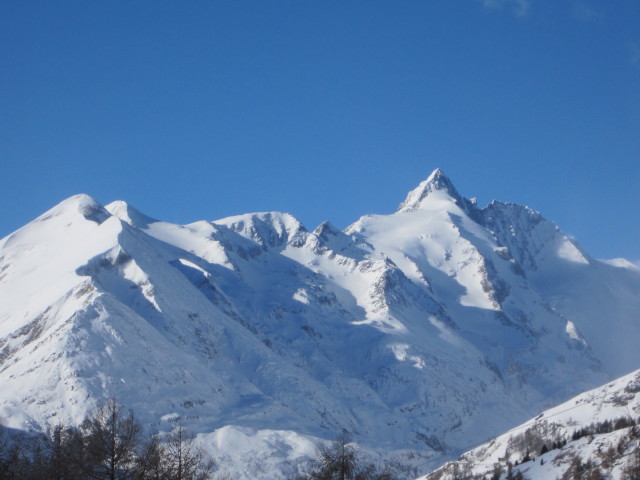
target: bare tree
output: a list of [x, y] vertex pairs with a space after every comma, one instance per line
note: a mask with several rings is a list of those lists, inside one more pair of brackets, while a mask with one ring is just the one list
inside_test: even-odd
[[195, 443], [195, 435], [188, 430], [179, 422], [169, 436], [164, 447], [164, 455], [169, 465], [169, 478], [172, 480], [206, 480], [211, 478], [215, 463], [211, 457], [201, 448]]
[[124, 413], [123, 408], [114, 398], [110, 398], [105, 404], [99, 406], [95, 412], [84, 420], [80, 428], [82, 432], [87, 458], [91, 463], [93, 467], [90, 472], [86, 472], [89, 478], [114, 480], [119, 479], [129, 478], [134, 464], [136, 446], [138, 445], [142, 428], [132, 412]]
[[354, 478], [356, 467], [356, 455], [352, 445], [350, 436], [347, 432], [343, 430], [330, 445], [322, 443], [318, 446], [317, 453], [319, 468], [312, 478], [319, 480], [345, 480]]
[[356, 453], [349, 434], [343, 430], [331, 444], [323, 443], [317, 446], [316, 459], [312, 461], [312, 468], [306, 477], [314, 480], [393, 480], [395, 476], [387, 465], [381, 472], [374, 464], [364, 462]]
[[45, 437], [46, 446], [41, 453], [43, 458], [40, 460], [46, 471], [41, 477], [52, 480], [67, 480], [79, 478], [83, 478], [90, 463], [85, 457], [85, 450], [83, 440], [81, 435], [77, 430], [63, 426], [59, 424], [52, 429]]
[[157, 433], [151, 435], [144, 441], [139, 450], [134, 471], [134, 478], [137, 480], [169, 480], [169, 465], [165, 457], [165, 449], [160, 441]]
[[635, 450], [632, 451], [623, 472], [625, 476], [625, 480], [640, 480], [640, 447], [637, 443]]
[[28, 461], [25, 455], [24, 440], [23, 436], [19, 434], [12, 434], [9, 429], [0, 424], [0, 478], [24, 478], [28, 467]]

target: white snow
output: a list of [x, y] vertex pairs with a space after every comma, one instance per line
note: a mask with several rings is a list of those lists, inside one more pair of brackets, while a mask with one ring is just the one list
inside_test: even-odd
[[553, 224], [526, 207], [494, 202], [483, 210], [459, 195], [440, 170], [412, 191], [395, 214], [364, 216], [342, 233], [326, 222], [310, 233], [289, 213], [263, 212], [180, 225], [154, 220], [121, 201], [102, 207], [85, 194], [69, 198], [0, 242], [0, 415], [15, 428], [42, 428], [60, 422], [77, 424], [92, 407], [113, 394], [147, 423], [168, 431], [172, 419], [181, 418], [230, 470], [240, 456], [249, 454], [256, 462], [231, 471], [233, 478], [253, 478], [264, 469], [269, 478], [279, 468], [293, 468], [320, 438], [329, 439], [345, 427], [364, 449], [430, 470], [462, 449], [516, 425], [540, 410], [638, 366], [640, 334], [640, 271], [594, 261]]
[[[497, 463], [505, 467], [507, 458], [513, 463], [529, 453], [536, 458], [539, 452], [531, 450], [525, 439], [539, 436], [538, 444], [546, 444], [550, 451], [531, 462], [523, 463], [515, 469], [522, 472], [528, 480], [543, 480], [562, 477], [574, 456], [580, 457], [583, 462], [591, 460], [602, 469], [603, 474], [610, 474], [612, 478], [621, 478], [622, 463], [618, 462], [611, 469], [599, 464], [603, 453], [611, 447], [617, 448], [620, 438], [629, 434], [629, 428], [624, 428], [611, 432], [585, 436], [576, 440], [571, 440], [573, 433], [592, 424], [624, 418], [637, 420], [640, 412], [640, 369], [595, 389], [581, 394], [555, 407], [545, 411], [524, 423], [493, 439], [465, 453], [455, 462], [444, 466], [441, 470], [440, 480], [449, 480], [453, 478], [454, 463], [467, 468], [466, 476], [490, 474]], [[559, 449], [552, 449], [552, 443], [559, 439], [568, 441], [567, 445]], [[423, 479], [428, 480], [432, 476], [426, 475]]]

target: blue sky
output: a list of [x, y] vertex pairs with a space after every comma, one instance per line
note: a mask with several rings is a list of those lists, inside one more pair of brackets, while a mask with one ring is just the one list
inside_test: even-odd
[[342, 229], [365, 213], [392, 213], [407, 193], [437, 167], [442, 168], [465, 197], [477, 197], [481, 206], [493, 199], [528, 204], [577, 238], [592, 256], [640, 258], [640, 2], [636, 0], [602, 0], [306, 1], [98, 2], [88, 1], [4, 1], [0, 5], [0, 160], [2, 168], [0, 238], [67, 197], [84, 191], [104, 204], [120, 198], [155, 218], [182, 223], [255, 211], [278, 210], [295, 214], [310, 230], [326, 219]]

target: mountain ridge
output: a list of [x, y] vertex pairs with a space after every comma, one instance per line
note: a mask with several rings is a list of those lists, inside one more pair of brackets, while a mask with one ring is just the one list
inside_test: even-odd
[[[640, 361], [631, 340], [640, 336], [638, 292], [640, 277], [634, 270], [608, 265], [590, 258], [554, 224], [527, 207], [495, 202], [482, 209], [460, 195], [439, 169], [412, 191], [394, 215], [366, 215], [341, 232], [326, 221], [311, 232], [291, 215], [277, 212], [254, 213], [178, 226], [153, 219], [120, 200], [103, 207], [86, 194], [70, 197], [0, 242], [0, 378], [12, 387], [0, 393], [0, 414], [18, 428], [44, 428], [57, 418], [76, 425], [98, 401], [114, 394], [147, 421], [168, 429], [169, 418], [183, 417], [202, 435], [238, 428], [257, 432], [276, 431], [284, 438], [328, 438], [345, 427], [366, 448], [388, 455], [412, 455], [435, 466], [470, 443], [482, 440], [526, 419], [535, 411], [633, 369]], [[616, 315], [606, 327], [599, 320], [606, 310]], [[43, 377], [54, 393], [43, 394]], [[624, 347], [611, 352], [610, 342], [618, 342]]]

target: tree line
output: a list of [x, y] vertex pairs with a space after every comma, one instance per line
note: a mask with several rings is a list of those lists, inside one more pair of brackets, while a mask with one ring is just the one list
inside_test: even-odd
[[[38, 435], [11, 431], [0, 424], [0, 480], [213, 480], [217, 478], [231, 478], [227, 473], [216, 477], [216, 462], [195, 443], [195, 436], [178, 422], [169, 434], [147, 433], [131, 411], [127, 411], [112, 397], [86, 417], [79, 427], [56, 426], [46, 433]], [[358, 455], [348, 433], [344, 431], [332, 442], [322, 442], [317, 446], [315, 458], [299, 465], [295, 472], [285, 475], [290, 480], [394, 480], [398, 478], [389, 465], [381, 467], [365, 460]]]
[[0, 479], [15, 480], [210, 480], [216, 463], [195, 443], [193, 435], [179, 423], [174, 428], [164, 439], [157, 433], [145, 434], [140, 423], [131, 411], [127, 412], [113, 397], [99, 407], [76, 428], [59, 425], [42, 435], [18, 434], [11, 435], [5, 427], [0, 432]]

